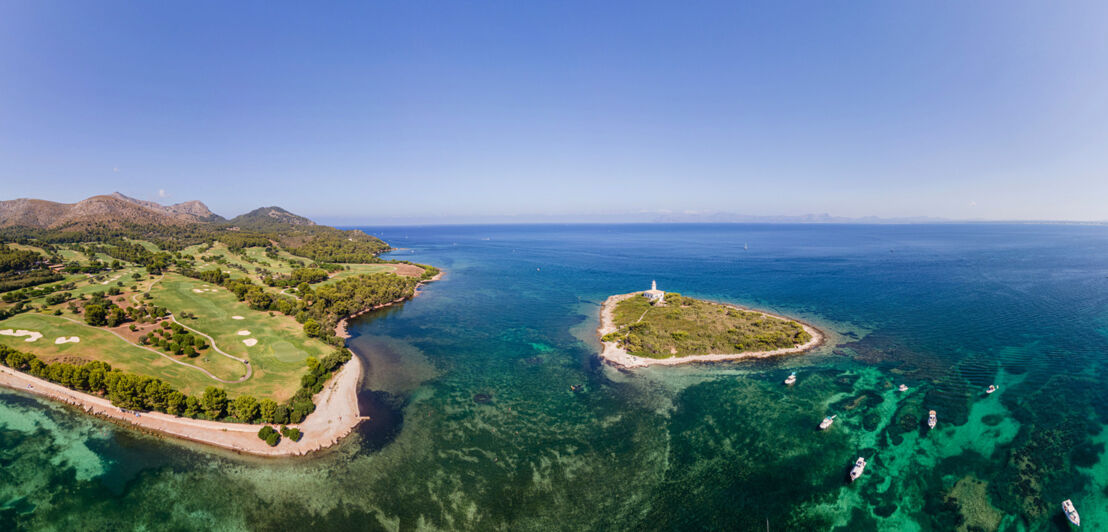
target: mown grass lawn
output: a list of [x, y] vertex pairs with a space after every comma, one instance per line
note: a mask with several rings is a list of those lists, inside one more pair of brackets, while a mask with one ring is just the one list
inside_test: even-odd
[[[228, 393], [232, 395], [243, 393], [280, 400], [290, 397], [299, 388], [301, 376], [306, 372], [305, 360], [310, 356], [322, 357], [334, 349], [319, 340], [305, 337], [301, 325], [291, 318], [278, 313], [261, 312], [251, 309], [223, 287], [212, 285], [171, 272], [151, 289], [154, 304], [168, 308], [183, 325], [214, 337], [217, 345], [227, 353], [250, 360], [254, 370], [254, 377], [243, 383], [227, 385]], [[247, 339], [257, 339], [257, 345], [247, 346], [242, 342]], [[194, 314], [196, 319], [180, 318], [183, 312]], [[249, 331], [250, 335], [240, 335], [238, 331]], [[245, 319], [235, 320], [231, 316], [240, 316]]]
[[[165, 358], [135, 346], [103, 329], [69, 321], [56, 316], [33, 313], [24, 313], [0, 321], [0, 329], [21, 329], [41, 332], [43, 337], [34, 342], [27, 342], [25, 337], [0, 336], [0, 344], [25, 352], [33, 353], [45, 362], [62, 361], [72, 363], [80, 363], [90, 361], [101, 361], [111, 364], [113, 368], [160, 378], [170, 383], [185, 393], [194, 394], [202, 393], [207, 386], [224, 386], [200, 371], [173, 363]], [[173, 356], [178, 360], [202, 367], [219, 377], [229, 381], [243, 376], [243, 365], [218, 354], [207, 352], [198, 357]], [[55, 339], [62, 336], [69, 337], [76, 336], [81, 339], [78, 343], [55, 344]], [[80, 320], [80, 315], [70, 317]]]

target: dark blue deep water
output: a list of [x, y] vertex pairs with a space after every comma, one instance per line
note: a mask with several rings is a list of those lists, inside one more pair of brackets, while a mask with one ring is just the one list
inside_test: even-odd
[[[310, 459], [275, 461], [246, 458], [143, 436], [13, 392], [0, 392], [0, 529], [181, 529], [766, 530], [1049, 530], [1067, 528], [1059, 503], [1072, 498], [1088, 530], [1108, 530], [1108, 370], [1108, 227], [1054, 225], [544, 225], [472, 227], [364, 228], [400, 248], [391, 257], [434, 264], [448, 273], [411, 302], [360, 319], [350, 344], [368, 364], [360, 406], [372, 419], [338, 449]], [[648, 288], [652, 279], [664, 290], [786, 313], [826, 330], [830, 340], [816, 352], [773, 360], [620, 371], [597, 361], [598, 305], [607, 295]], [[846, 471], [859, 455], [871, 464], [857, 483], [845, 483]], [[930, 409], [938, 410], [939, 427], [929, 432], [924, 421]], [[837, 415], [831, 430], [817, 431], [820, 418]], [[791, 370], [800, 377], [792, 388], [780, 383]], [[1001, 391], [987, 396], [983, 388], [995, 382]]]

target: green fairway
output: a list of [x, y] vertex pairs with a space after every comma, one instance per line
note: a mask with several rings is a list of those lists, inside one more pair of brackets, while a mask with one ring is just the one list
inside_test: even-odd
[[83, 263], [88, 262], [88, 257], [82, 252], [71, 249], [66, 246], [58, 246], [58, 253], [66, 263], [75, 261]]
[[45, 251], [43, 248], [34, 246], [16, 243], [12, 242], [4, 244], [14, 249], [36, 252], [45, 257], [49, 257], [51, 254]]
[[[208, 284], [176, 274], [168, 274], [151, 289], [154, 304], [166, 307], [176, 315], [179, 322], [188, 327], [212, 337], [220, 348], [229, 354], [250, 360], [254, 370], [254, 376], [246, 382], [226, 386], [230, 394], [244, 393], [280, 400], [291, 396], [299, 386], [301, 376], [306, 370], [305, 359], [310, 356], [322, 357], [332, 350], [326, 343], [304, 336], [300, 324], [290, 317], [252, 310], [224, 288]], [[183, 311], [195, 315], [197, 319], [183, 319], [179, 317]], [[248, 346], [242, 341], [256, 339], [257, 345]], [[239, 331], [249, 331], [250, 335], [241, 335]], [[244, 319], [235, 320], [232, 316], [239, 316]]]
[[146, 249], [151, 252], [156, 252], [161, 251], [159, 247], [153, 243], [145, 240], [133, 239], [126, 239], [128, 241], [142, 246]]
[[333, 283], [344, 278], [362, 274], [383, 273], [391, 273], [396, 271], [396, 266], [389, 264], [345, 264], [345, 266], [350, 268], [347, 270], [343, 270], [333, 273], [330, 278], [318, 284], [320, 285]]
[[[70, 363], [95, 360], [110, 363], [112, 367], [131, 372], [161, 378], [178, 387], [185, 393], [202, 393], [205, 387], [222, 384], [196, 369], [180, 365], [160, 355], [131, 344], [103, 329], [69, 321], [61, 317], [31, 313], [25, 313], [0, 321], [0, 329], [21, 329], [40, 332], [44, 336], [33, 342], [26, 342], [26, 337], [0, 336], [0, 344], [37, 355], [45, 362], [65, 361]], [[244, 368], [241, 363], [211, 352], [207, 352], [197, 358], [170, 355], [173, 359], [200, 367], [225, 380], [236, 380], [244, 375]], [[79, 343], [55, 344], [56, 337], [80, 337]]]

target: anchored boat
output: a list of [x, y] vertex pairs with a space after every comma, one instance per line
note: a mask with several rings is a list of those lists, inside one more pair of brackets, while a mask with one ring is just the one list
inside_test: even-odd
[[833, 415], [831, 416], [825, 417], [818, 427], [822, 430], [828, 429], [827, 428], [832, 425], [834, 418], [837, 416]]
[[998, 390], [999, 389], [998, 387], [994, 385], [990, 385], [986, 390], [986, 394], [991, 394]]
[[935, 410], [930, 410], [928, 420], [928, 425], [930, 429], [936, 428], [937, 420], [937, 414]]
[[1062, 502], [1062, 506], [1066, 516], [1070, 522], [1077, 526], [1080, 526], [1080, 517], [1073, 504], [1071, 500], [1068, 499]]
[[793, 372], [785, 379], [784, 384], [787, 385], [791, 385], [795, 383], [797, 379], [795, 374], [797, 373]]
[[898, 389], [900, 392], [904, 392], [908, 391], [909, 387], [904, 384], [900, 384], [902, 385], [899, 385]]
[[863, 472], [866, 465], [866, 461], [863, 457], [859, 457], [855, 463], [854, 467], [851, 470], [849, 475], [851, 482], [855, 481], [856, 479], [860, 477]]

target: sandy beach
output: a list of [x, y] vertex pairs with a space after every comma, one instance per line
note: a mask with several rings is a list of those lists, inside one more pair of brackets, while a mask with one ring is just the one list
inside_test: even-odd
[[[730, 307], [746, 311], [757, 312], [769, 318], [798, 322], [811, 336], [810, 340], [804, 344], [790, 348], [784, 348], [768, 351], [721, 354], [710, 354], [658, 359], [633, 356], [613, 342], [602, 342], [603, 348], [599, 356], [610, 363], [627, 368], [634, 368], [655, 365], [675, 365], [700, 362], [730, 361], [755, 358], [759, 358], [802, 353], [818, 347], [825, 339], [821, 331], [807, 324], [794, 319], [762, 311], [724, 304]], [[601, 337], [616, 330], [613, 314], [614, 308], [618, 303], [631, 297], [641, 297], [641, 291], [626, 294], [614, 295], [606, 299], [601, 309], [600, 326], [597, 333]]]
[[256, 435], [262, 425], [227, 423], [178, 417], [162, 413], [125, 411], [111, 404], [109, 399], [79, 392], [0, 365], [0, 385], [6, 386], [73, 405], [92, 415], [126, 424], [140, 430], [167, 435], [259, 456], [296, 456], [332, 446], [348, 434], [364, 419], [358, 411], [357, 394], [362, 372], [360, 360], [355, 356], [341, 368], [322, 391], [315, 396], [316, 410], [301, 423], [288, 425], [300, 429], [304, 435], [298, 443], [284, 437], [276, 447], [269, 446]]

